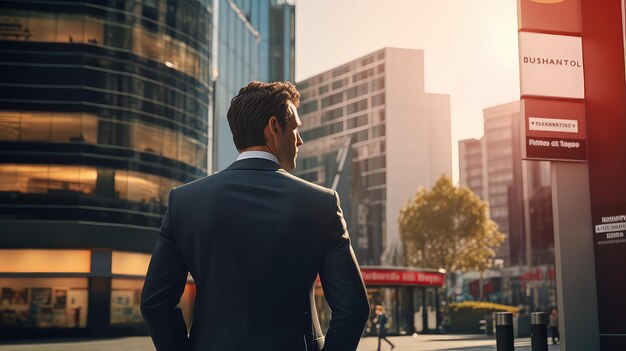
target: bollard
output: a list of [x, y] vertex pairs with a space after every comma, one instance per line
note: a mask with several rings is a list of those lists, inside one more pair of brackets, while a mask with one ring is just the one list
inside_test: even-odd
[[495, 314], [496, 328], [496, 337], [497, 351], [514, 351], [514, 343], [513, 322], [513, 318], [512, 313], [506, 312], [499, 312]]
[[535, 312], [531, 314], [531, 339], [532, 351], [548, 351], [547, 332], [547, 315], [543, 312]]

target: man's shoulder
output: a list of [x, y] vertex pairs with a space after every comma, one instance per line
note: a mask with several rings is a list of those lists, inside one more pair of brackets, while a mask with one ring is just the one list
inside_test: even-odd
[[294, 187], [303, 189], [305, 191], [309, 191], [313, 193], [317, 193], [324, 194], [332, 196], [335, 196], [335, 191], [326, 187], [310, 182], [287, 172], [283, 171], [284, 172], [279, 172], [285, 177], [287, 181], [291, 183]]
[[217, 185], [216, 179], [219, 172], [213, 174], [204, 176], [195, 180], [179, 185], [173, 188], [172, 192], [178, 195], [186, 194], [190, 194], [197, 193], [199, 189], [206, 188], [204, 187]]
[[[280, 169], [275, 172], [281, 181], [285, 182], [285, 187], [295, 191], [303, 191], [309, 194], [314, 194], [325, 195], [335, 197], [335, 191], [326, 187], [310, 182]], [[221, 171], [178, 186], [174, 188], [177, 194], [186, 193], [194, 193], [201, 188], [217, 186], [232, 179], [227, 172]]]

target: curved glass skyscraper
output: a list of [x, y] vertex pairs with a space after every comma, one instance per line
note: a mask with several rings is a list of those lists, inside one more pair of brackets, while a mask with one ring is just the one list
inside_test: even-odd
[[[110, 335], [144, 331], [139, 311], [139, 295], [144, 274], [171, 188], [204, 176], [210, 163], [212, 93], [211, 73], [212, 21], [212, 0], [143, 0], [37, 1], [0, 1], [0, 335]], [[184, 310], [189, 301], [181, 301]]]

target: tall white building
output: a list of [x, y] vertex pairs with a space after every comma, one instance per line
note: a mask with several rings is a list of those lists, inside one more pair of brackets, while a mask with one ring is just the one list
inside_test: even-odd
[[339, 193], [357, 256], [362, 264], [380, 264], [381, 260], [387, 264], [400, 264], [400, 243], [397, 218], [402, 205], [413, 196], [419, 187], [431, 187], [442, 174], [451, 175], [450, 99], [448, 95], [426, 93], [424, 89], [424, 56], [421, 50], [385, 48], [300, 82], [298, 86], [301, 96], [300, 114], [302, 122], [301, 133], [304, 143], [300, 150], [296, 174], [310, 181], [336, 189]]

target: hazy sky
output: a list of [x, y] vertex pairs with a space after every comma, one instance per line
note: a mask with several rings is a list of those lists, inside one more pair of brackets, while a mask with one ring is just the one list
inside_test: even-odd
[[458, 140], [481, 137], [483, 133], [482, 109], [519, 99], [518, 55], [517, 38], [517, 0], [296, 0], [296, 80], [300, 81], [386, 46], [425, 50], [425, 87], [427, 92], [449, 94], [451, 98], [453, 181], [458, 182]]

